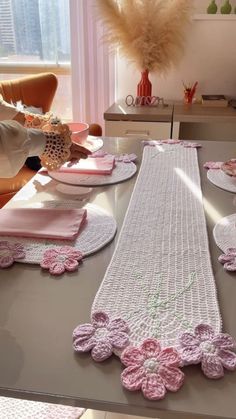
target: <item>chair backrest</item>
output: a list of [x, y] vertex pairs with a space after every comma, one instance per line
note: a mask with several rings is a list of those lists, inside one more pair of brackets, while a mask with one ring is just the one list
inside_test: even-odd
[[14, 103], [21, 100], [24, 105], [37, 107], [42, 109], [44, 113], [49, 111], [58, 85], [58, 81], [56, 75], [52, 73], [41, 73], [36, 75], [28, 76], [16, 79], [8, 80], [0, 82], [0, 92], [5, 100], [9, 103], [13, 102]]

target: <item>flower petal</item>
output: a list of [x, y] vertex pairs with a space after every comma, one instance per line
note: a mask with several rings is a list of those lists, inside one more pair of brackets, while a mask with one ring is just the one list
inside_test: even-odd
[[123, 386], [127, 389], [131, 391], [135, 391], [140, 389], [144, 378], [145, 378], [145, 371], [143, 367], [135, 366], [130, 366], [126, 368], [125, 368], [121, 375], [121, 381]]
[[228, 262], [224, 264], [224, 269], [225, 269], [232, 272], [236, 271], [236, 262], [234, 257], [234, 262]]
[[55, 259], [54, 258], [44, 257], [40, 264], [40, 266], [44, 269], [49, 269], [51, 265], [51, 264], [55, 262]]
[[197, 345], [196, 346], [200, 344], [199, 340], [198, 340], [194, 334], [187, 332], [186, 332], [182, 334], [179, 339], [180, 345], [183, 347], [193, 346]]
[[5, 249], [10, 250], [9, 246], [9, 242], [4, 240], [5, 241], [0, 241], [0, 251], [3, 250], [7, 250]]
[[159, 374], [161, 377], [167, 390], [174, 392], [178, 391], [179, 389], [182, 385], [184, 381], [184, 373], [178, 368], [174, 367], [170, 367], [160, 366], [159, 370]]
[[2, 268], [6, 268], [11, 266], [14, 262], [14, 260], [12, 256], [10, 255], [6, 256], [0, 256], [0, 267]]
[[112, 331], [117, 330], [119, 330], [121, 332], [129, 333], [129, 329], [128, 325], [126, 321], [120, 318], [115, 318], [117, 319], [112, 320], [107, 327], [107, 329]]
[[166, 389], [164, 385], [163, 381], [159, 375], [155, 374], [148, 374], [144, 380], [143, 379], [142, 387], [142, 391], [144, 395], [147, 399], [154, 400], [160, 400], [164, 398], [166, 393]]
[[220, 349], [236, 349], [236, 342], [234, 338], [228, 334], [224, 333], [219, 333], [221, 334], [216, 335], [212, 341], [213, 344]]
[[226, 253], [236, 257], [236, 248], [228, 248], [226, 251]]
[[72, 251], [74, 250], [72, 249], [75, 249], [70, 246], [63, 246], [59, 248], [58, 249], [58, 254], [62, 255], [66, 255], [70, 256]]
[[68, 259], [64, 261], [64, 266], [67, 271], [72, 272], [78, 269], [79, 264], [77, 260], [69, 258]]
[[205, 353], [203, 356], [201, 366], [203, 372], [207, 377], [212, 379], [216, 379], [220, 378], [224, 376], [224, 372], [222, 364], [220, 358], [217, 356]]
[[58, 262], [54, 262], [53, 264], [52, 262], [49, 268], [49, 272], [53, 275], [59, 275], [65, 272], [65, 268], [63, 263]]
[[91, 324], [87, 323], [88, 324], [83, 324], [76, 327], [73, 332], [73, 340], [77, 338], [89, 338], [95, 333], [95, 329]]
[[53, 248], [49, 248], [51, 249], [46, 250], [43, 255], [43, 258], [54, 258], [58, 256], [58, 252], [57, 249]]
[[225, 368], [232, 371], [236, 370], [236, 355], [234, 352], [227, 350], [220, 350], [218, 353], [218, 355], [224, 368]]
[[96, 342], [96, 344], [92, 350], [91, 354], [93, 359], [98, 362], [101, 362], [108, 358], [112, 355], [112, 344], [105, 340], [100, 340]]
[[199, 324], [195, 329], [195, 336], [201, 341], [212, 340], [215, 334], [214, 330], [210, 325], [206, 324]]
[[162, 365], [175, 367], [179, 366], [180, 362], [180, 358], [179, 354], [176, 349], [169, 347], [171, 348], [166, 348], [163, 350], [161, 352], [158, 358], [158, 359]]
[[13, 256], [14, 260], [17, 260], [24, 259], [26, 254], [25, 255], [25, 251], [21, 250], [18, 250], [13, 252]]
[[229, 254], [221, 254], [218, 258], [218, 260], [219, 262], [225, 264], [223, 263], [232, 262], [230, 261], [234, 260], [235, 257]]
[[116, 331], [112, 332], [110, 332], [108, 336], [109, 340], [114, 347], [120, 349], [122, 349], [126, 347], [129, 343], [129, 338], [128, 334], [122, 332]]
[[105, 312], [101, 311], [100, 312], [96, 312], [92, 314], [92, 318], [91, 321], [92, 323], [95, 328], [102, 327], [107, 327], [107, 326], [109, 322], [109, 318], [107, 314]]
[[161, 348], [160, 344], [158, 340], [153, 338], [149, 338], [151, 339], [147, 339], [142, 343], [141, 348], [140, 348], [145, 357], [146, 358], [157, 357], [159, 354], [161, 350]]
[[89, 338], [84, 338], [84, 339], [79, 337], [73, 341], [73, 347], [76, 352], [87, 352], [91, 350], [96, 344], [97, 343], [95, 339], [93, 337]]
[[132, 346], [129, 346], [122, 352], [121, 357], [121, 362], [126, 366], [135, 366], [142, 365], [145, 359], [143, 354], [140, 349]]
[[200, 346], [194, 345], [192, 346], [191, 346], [183, 348], [179, 351], [180, 355], [181, 358], [185, 365], [197, 364], [201, 362], [202, 356], [202, 352], [199, 347]]

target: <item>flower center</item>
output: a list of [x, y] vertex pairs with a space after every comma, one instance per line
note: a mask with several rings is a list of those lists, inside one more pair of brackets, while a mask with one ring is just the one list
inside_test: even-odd
[[104, 327], [100, 327], [102, 328], [98, 328], [95, 332], [95, 335], [94, 335], [96, 339], [102, 339], [106, 337], [108, 333], [107, 329]]
[[57, 261], [60, 262], [65, 262], [65, 261], [67, 258], [67, 256], [63, 255], [58, 255], [57, 257]]
[[157, 372], [157, 371], [159, 367], [159, 362], [154, 358], [150, 358], [146, 360], [145, 359], [144, 365], [143, 363], [145, 369], [146, 369], [147, 372], [152, 373]]
[[202, 342], [200, 345], [201, 350], [205, 353], [212, 354], [214, 354], [216, 350], [215, 346], [210, 342], [208, 341], [204, 341], [206, 342]]

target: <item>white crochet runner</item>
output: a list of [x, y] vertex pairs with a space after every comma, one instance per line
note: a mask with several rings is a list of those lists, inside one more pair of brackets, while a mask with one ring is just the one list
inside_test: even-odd
[[203, 206], [196, 148], [185, 148], [181, 145], [168, 145], [145, 146], [142, 164], [126, 215], [115, 252], [93, 304], [92, 312], [105, 311], [111, 319], [120, 317], [127, 321], [131, 332], [130, 336], [132, 344], [138, 345], [146, 338], [154, 337], [160, 340], [163, 347], [171, 345], [177, 347], [178, 336], [185, 331], [193, 331], [194, 327], [201, 323], [210, 324], [217, 334], [221, 329], [221, 320], [210, 258], [205, 218]]

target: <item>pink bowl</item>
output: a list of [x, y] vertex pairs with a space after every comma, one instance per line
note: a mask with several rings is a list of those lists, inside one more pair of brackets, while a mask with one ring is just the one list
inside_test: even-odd
[[67, 124], [72, 132], [71, 138], [73, 143], [78, 143], [82, 144], [87, 138], [89, 134], [89, 125], [86, 123], [78, 122], [73, 122]]

